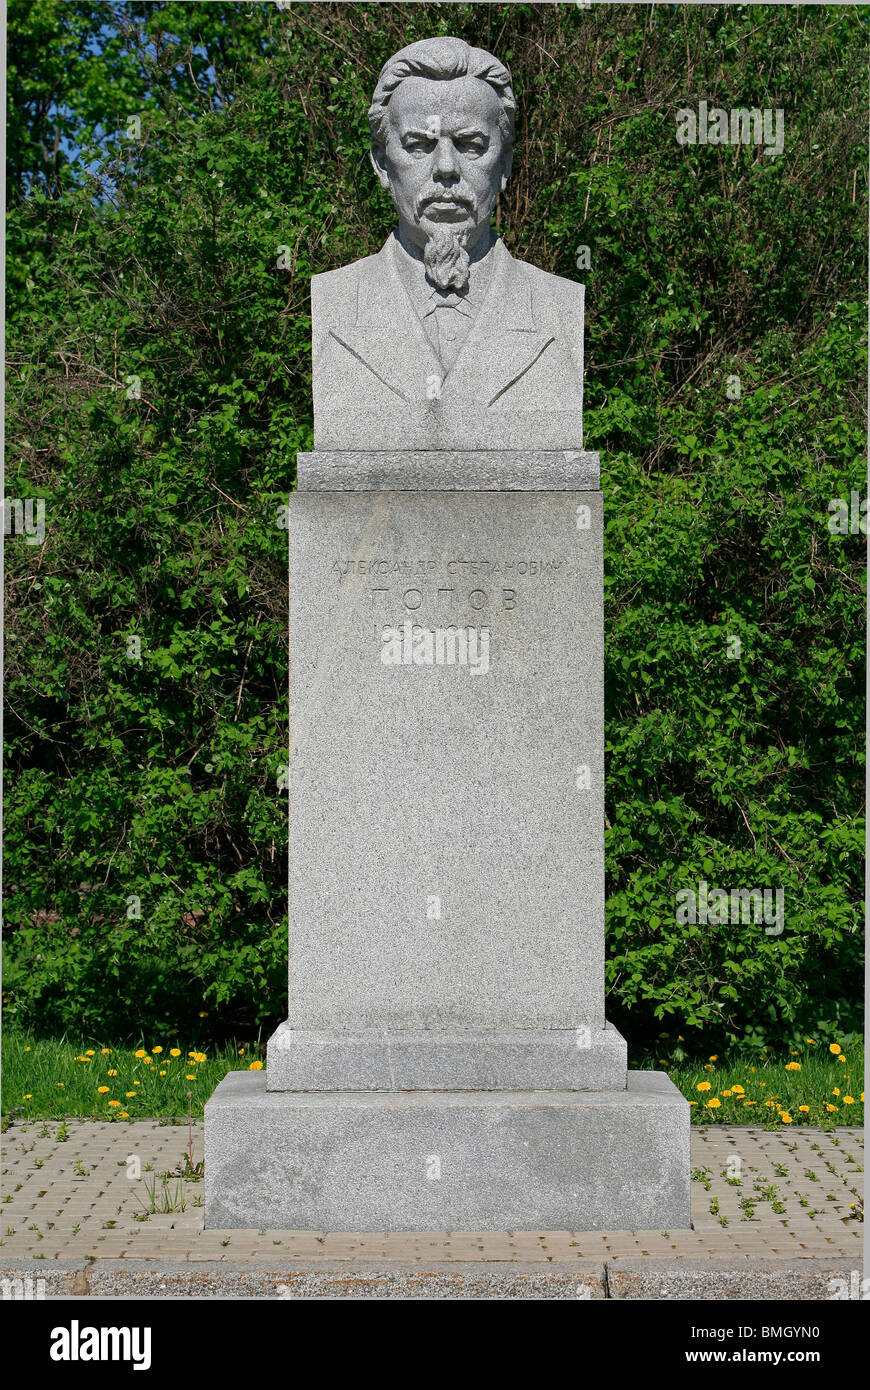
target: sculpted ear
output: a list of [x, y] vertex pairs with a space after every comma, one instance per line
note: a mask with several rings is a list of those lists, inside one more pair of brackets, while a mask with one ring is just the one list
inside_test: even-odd
[[370, 148], [369, 155], [370, 161], [382, 189], [388, 192], [390, 188], [390, 183], [386, 168], [385, 153], [384, 147], [373, 144]]

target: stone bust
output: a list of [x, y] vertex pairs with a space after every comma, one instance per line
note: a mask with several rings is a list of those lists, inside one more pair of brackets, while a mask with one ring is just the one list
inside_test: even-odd
[[392, 195], [399, 223], [379, 253], [311, 279], [315, 450], [403, 450], [582, 449], [584, 286], [515, 259], [490, 227], [498, 193], [506, 189], [512, 162], [515, 109], [510, 73], [494, 56], [453, 37], [418, 41], [392, 56], [381, 71], [369, 111], [372, 165], [382, 187]]

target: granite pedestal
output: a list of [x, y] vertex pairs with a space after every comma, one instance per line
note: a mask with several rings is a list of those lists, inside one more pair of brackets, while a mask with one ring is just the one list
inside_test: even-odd
[[604, 778], [602, 505], [596, 455], [579, 451], [318, 453], [299, 456], [299, 486], [290, 506], [290, 900], [289, 1017], [270, 1040], [266, 1075], [231, 1074], [206, 1106], [206, 1225], [304, 1229], [572, 1229], [676, 1227], [689, 1225], [689, 1109], [665, 1075], [626, 1072], [626, 1043], [604, 1017]]

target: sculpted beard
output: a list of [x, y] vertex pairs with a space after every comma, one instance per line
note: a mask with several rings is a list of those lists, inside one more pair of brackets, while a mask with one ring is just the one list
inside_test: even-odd
[[424, 249], [424, 263], [426, 278], [440, 291], [461, 291], [468, 285], [469, 277], [470, 256], [465, 246], [467, 235], [448, 226], [439, 226], [434, 230]]

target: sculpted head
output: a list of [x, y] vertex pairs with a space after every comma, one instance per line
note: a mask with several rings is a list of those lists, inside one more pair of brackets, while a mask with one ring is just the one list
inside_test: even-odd
[[498, 193], [506, 188], [512, 161], [515, 106], [509, 71], [489, 53], [450, 37], [418, 41], [395, 54], [381, 70], [369, 113], [372, 163], [382, 187], [391, 193], [399, 218], [400, 235], [423, 251], [428, 277], [441, 288], [460, 288], [467, 282], [470, 254], [487, 232]]

